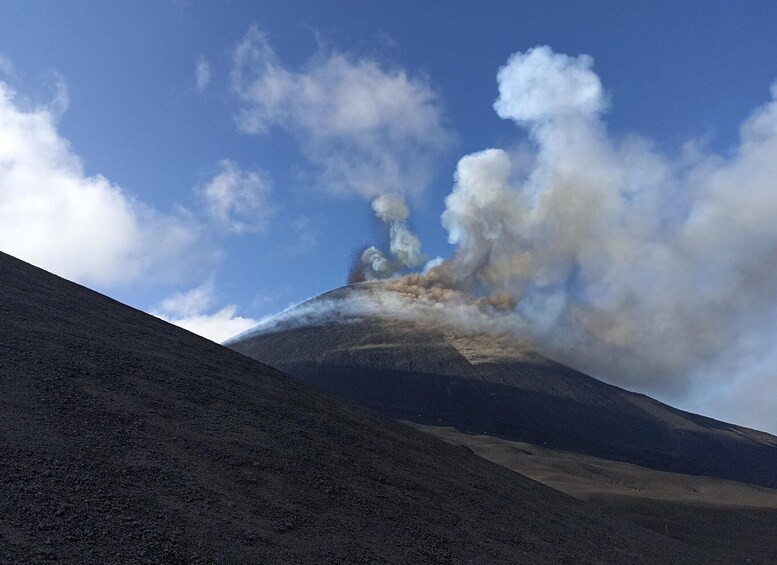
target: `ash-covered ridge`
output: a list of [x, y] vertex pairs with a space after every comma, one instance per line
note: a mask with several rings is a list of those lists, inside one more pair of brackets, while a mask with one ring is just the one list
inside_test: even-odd
[[441, 287], [432, 287], [416, 282], [422, 278], [411, 275], [388, 280], [354, 283], [329, 291], [303, 302], [259, 323], [254, 327], [224, 342], [228, 346], [254, 336], [269, 333], [311, 327], [359, 323], [369, 319], [379, 319], [386, 323], [393, 322], [411, 322], [416, 326], [444, 327], [453, 332], [471, 333], [475, 331], [490, 334], [515, 334], [520, 331], [513, 312], [507, 309], [492, 297], [478, 299], [457, 290]]
[[454, 294], [433, 297], [409, 290], [407, 283], [386, 281], [340, 288], [291, 309], [269, 323], [230, 341], [228, 347], [281, 369], [327, 391], [396, 418], [427, 425], [450, 426], [468, 433], [484, 434], [631, 463], [659, 470], [729, 479], [777, 488], [777, 439], [772, 435], [679, 410], [653, 399], [605, 383], [563, 365], [539, 353], [529, 340], [516, 333], [512, 314], [487, 301], [461, 300]]

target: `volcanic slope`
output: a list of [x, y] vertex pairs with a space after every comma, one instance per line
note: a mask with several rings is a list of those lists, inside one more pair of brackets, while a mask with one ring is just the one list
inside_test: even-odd
[[611, 520], [573, 499], [459, 448], [400, 424], [375, 416], [318, 392], [302, 382], [167, 323], [0, 253], [0, 563], [28, 563], [49, 560], [83, 563], [141, 562], [166, 563], [238, 562], [393, 563], [711, 563], [713, 557], [629, 523]]
[[341, 288], [286, 312], [272, 321], [230, 341], [230, 346], [285, 369], [325, 389], [398, 418], [451, 443], [467, 447], [479, 455], [618, 516], [713, 553], [730, 562], [777, 563], [777, 540], [772, 533], [777, 515], [777, 490], [747, 483], [774, 486], [777, 479], [774, 436], [673, 409], [650, 398], [610, 386], [545, 358], [517, 338], [450, 327], [451, 318], [401, 301], [383, 285], [373, 284]]
[[[423, 425], [448, 426], [459, 430], [630, 463], [657, 470], [735, 480], [773, 488], [777, 486], [777, 438], [772, 435], [678, 410], [651, 398], [612, 386], [548, 359], [514, 336], [469, 331], [441, 323], [439, 317], [410, 316], [391, 296], [393, 292], [378, 283], [340, 288], [287, 312], [275, 323], [251, 330], [226, 342], [234, 349], [305, 380], [325, 390], [393, 417]], [[371, 303], [395, 305], [390, 315]]]

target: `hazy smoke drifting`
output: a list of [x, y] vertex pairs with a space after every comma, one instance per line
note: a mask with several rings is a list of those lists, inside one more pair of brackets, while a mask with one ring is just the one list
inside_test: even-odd
[[[302, 320], [297, 309], [251, 331], [268, 331], [278, 323], [310, 324], [323, 319], [345, 319], [374, 314], [450, 321], [476, 331], [514, 332], [554, 358], [600, 378], [670, 400], [684, 400], [684, 406], [777, 432], [777, 417], [772, 405], [777, 359], [777, 210], [777, 83], [772, 88], [772, 100], [756, 110], [741, 127], [739, 144], [724, 155], [711, 154], [701, 143], [690, 141], [675, 156], [659, 152], [648, 140], [635, 136], [616, 138], [608, 133], [603, 117], [610, 103], [588, 56], [568, 57], [543, 46], [512, 55], [498, 74], [499, 97], [493, 106], [500, 117], [512, 120], [526, 132], [532, 149], [514, 152], [491, 148], [461, 158], [441, 221], [456, 249], [454, 258], [429, 262], [421, 273], [406, 274], [424, 265], [420, 241], [407, 227], [408, 207], [400, 196], [386, 193], [374, 199], [371, 207], [390, 230], [389, 253], [370, 246], [359, 256], [352, 281], [391, 279], [380, 285], [364, 285], [362, 294], [306, 304]], [[693, 388], [694, 404], [681, 395]]]
[[407, 227], [406, 222], [410, 212], [403, 198], [396, 194], [381, 194], [373, 200], [372, 207], [376, 215], [389, 227], [390, 247], [391, 254], [405, 267], [414, 268], [422, 266], [426, 261], [426, 257], [421, 251], [421, 243], [417, 236]]
[[761, 335], [774, 335], [777, 324], [777, 120], [777, 103], [774, 99], [754, 112], [741, 128], [741, 141], [729, 157], [708, 154], [700, 144], [688, 143], [679, 156], [669, 156], [656, 151], [647, 140], [634, 137], [618, 140], [609, 135], [601, 118], [609, 103], [589, 56], [571, 57], [554, 53], [548, 46], [513, 55], [498, 73], [499, 97], [493, 106], [500, 117], [512, 120], [527, 131], [536, 150], [532, 167], [527, 169], [501, 149], [490, 149], [463, 157], [458, 164], [453, 192], [447, 197], [442, 221], [458, 251], [445, 266], [454, 285], [485, 293], [507, 292], [515, 299], [518, 322], [532, 331], [555, 356], [612, 381], [665, 392], [681, 391], [697, 380], [714, 379], [770, 357], [773, 343], [758, 349]]
[[370, 281], [389, 278], [409, 269], [418, 268], [426, 262], [427, 258], [421, 251], [421, 243], [419, 239], [408, 227], [406, 222], [410, 212], [408, 206], [399, 194], [387, 193], [374, 198], [372, 202], [372, 208], [376, 215], [388, 227], [390, 242], [389, 246], [390, 258], [374, 246], [368, 247], [362, 252], [355, 268], [355, 272], [351, 274], [350, 281]]
[[[726, 157], [709, 153], [702, 144], [689, 141], [677, 155], [661, 154], [648, 140], [633, 136], [615, 140], [601, 120], [610, 103], [588, 56], [572, 57], [555, 53], [547, 46], [512, 55], [498, 74], [499, 96], [494, 107], [500, 117], [512, 120], [527, 132], [534, 151], [529, 158], [493, 148], [466, 156], [459, 161], [442, 221], [457, 249], [455, 257], [425, 273], [391, 283], [432, 301], [446, 295], [446, 289], [484, 297], [501, 309], [512, 308], [515, 332], [530, 332], [542, 349], [562, 361], [616, 383], [669, 397], [701, 384], [713, 403], [728, 393], [739, 394], [756, 381], [766, 383], [765, 367], [777, 367], [771, 336], [777, 335], [777, 152], [777, 86], [772, 88], [772, 100], [757, 110], [742, 124], [739, 144]], [[408, 210], [391, 202], [377, 202], [372, 206], [384, 220], [402, 222]]]

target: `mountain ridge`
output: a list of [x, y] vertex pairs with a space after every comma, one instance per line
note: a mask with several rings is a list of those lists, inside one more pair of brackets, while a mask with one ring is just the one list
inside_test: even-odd
[[48, 561], [87, 563], [136, 562], [200, 563], [231, 562], [399, 563], [403, 562], [458, 563], [591, 563], [617, 562], [715, 563], [715, 556], [626, 522], [613, 519], [547, 487], [484, 460], [462, 449], [326, 396], [298, 380], [149, 315], [0, 253], [0, 474], [0, 563], [24, 563]]
[[[659, 470], [736, 480], [777, 488], [777, 436], [673, 408], [646, 395], [627, 391], [550, 360], [516, 337], [475, 332], [442, 326], [435, 320], [416, 320], [407, 312], [381, 312], [380, 306], [348, 306], [349, 295], [361, 301], [366, 294], [387, 292], [374, 283], [368, 287], [342, 287], [284, 312], [278, 321], [246, 332], [226, 343], [229, 347], [283, 370], [332, 393], [396, 418], [426, 425], [452, 426], [464, 432], [478, 433], [637, 464]], [[336, 304], [315, 321], [310, 314], [317, 303]], [[297, 311], [304, 313], [298, 321], [294, 318]]]

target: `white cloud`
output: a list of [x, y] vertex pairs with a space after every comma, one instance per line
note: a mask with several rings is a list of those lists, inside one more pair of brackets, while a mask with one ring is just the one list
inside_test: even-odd
[[443, 125], [441, 101], [425, 79], [410, 76], [403, 70], [386, 68], [375, 61], [355, 58], [339, 53], [317, 53], [300, 73], [291, 71], [281, 64], [263, 34], [252, 26], [233, 53], [232, 88], [243, 104], [237, 118], [239, 129], [249, 133], [263, 133], [273, 126], [285, 128], [295, 136], [306, 155], [319, 170], [322, 185], [335, 192], [356, 193], [371, 198], [387, 191], [405, 195], [421, 193], [430, 182], [436, 160], [453, 138]]
[[212, 76], [210, 63], [202, 56], [199, 56], [196, 62], [195, 69], [195, 73], [196, 89], [201, 92], [208, 86], [211, 80]]
[[162, 311], [172, 315], [183, 316], [190, 316], [195, 315], [209, 308], [214, 303], [214, 286], [212, 280], [189, 291], [176, 293], [162, 301], [160, 308]]
[[243, 170], [232, 160], [223, 160], [219, 162], [220, 171], [203, 189], [209, 215], [224, 228], [236, 233], [262, 232], [266, 231], [275, 208], [270, 204], [270, 184], [264, 172], [257, 170]]
[[22, 101], [7, 83], [0, 81], [0, 249], [67, 278], [81, 282], [108, 285], [134, 280], [142, 276], [172, 276], [185, 258], [192, 256], [191, 249], [198, 237], [196, 226], [187, 218], [162, 214], [136, 199], [101, 175], [86, 176], [79, 158], [57, 130], [57, 118], [66, 108], [67, 92], [60, 84], [57, 95], [47, 107], [30, 107]]
[[186, 292], [179, 292], [167, 298], [161, 302], [158, 309], [152, 310], [151, 314], [213, 341], [220, 343], [233, 336], [258, 324], [257, 320], [236, 315], [237, 305], [227, 305], [214, 312], [207, 313], [216, 301], [214, 286], [212, 280]]
[[162, 319], [215, 342], [220, 343], [258, 324], [258, 320], [236, 316], [237, 307], [233, 305], [228, 305], [214, 313], [194, 315], [181, 318], [172, 318], [162, 314], [154, 314]]

